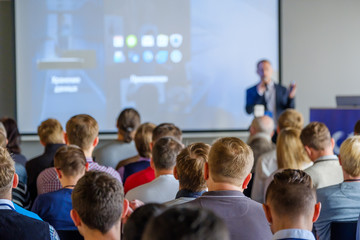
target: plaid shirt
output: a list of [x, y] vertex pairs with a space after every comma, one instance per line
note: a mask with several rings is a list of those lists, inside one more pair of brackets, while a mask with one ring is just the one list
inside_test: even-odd
[[[54, 167], [50, 168], [48, 168], [42, 171], [39, 175], [37, 179], [37, 187], [38, 195], [50, 192], [56, 191], [62, 188], [60, 181], [59, 182], [58, 177]], [[100, 171], [108, 173], [117, 179], [121, 182], [121, 179], [119, 173], [112, 168], [99, 165], [98, 163], [94, 162], [92, 158], [86, 158], [86, 159], [89, 164], [89, 171], [94, 170]]]

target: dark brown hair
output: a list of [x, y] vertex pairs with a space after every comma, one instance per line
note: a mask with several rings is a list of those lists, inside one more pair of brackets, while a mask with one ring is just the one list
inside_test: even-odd
[[131, 108], [125, 108], [120, 114], [117, 120], [117, 125], [118, 131], [122, 134], [124, 138], [124, 142], [130, 143], [133, 139], [131, 133], [135, 131], [137, 131], [136, 130], [140, 124], [140, 116], [138, 112], [135, 109]]
[[20, 135], [16, 121], [14, 119], [5, 117], [0, 120], [3, 124], [6, 130], [7, 138], [8, 141], [7, 148], [8, 149], [10, 153], [14, 153], [17, 154], [21, 153], [20, 144]]
[[152, 151], [152, 158], [155, 168], [159, 170], [167, 170], [171, 169], [175, 166], [176, 162], [176, 158], [178, 154], [182, 149], [183, 147], [181, 143], [172, 137], [163, 137], [156, 141]]
[[94, 171], [89, 171], [78, 181], [72, 193], [72, 201], [73, 207], [79, 215], [81, 219], [89, 228], [98, 230], [103, 234], [107, 233], [117, 222], [119, 222], [122, 214], [124, 197], [122, 184], [110, 175], [104, 172]]
[[85, 169], [86, 162], [86, 158], [82, 149], [75, 145], [67, 145], [60, 147], [56, 152], [54, 158], [54, 167], [62, 171], [65, 176], [77, 176], [84, 173]]
[[153, 132], [152, 141], [155, 142], [159, 139], [163, 137], [172, 137], [181, 142], [182, 140], [182, 133], [180, 129], [178, 127], [171, 123], [162, 123], [155, 128]]
[[193, 192], [197, 192], [202, 191], [206, 189], [206, 182], [204, 176], [204, 166], [208, 159], [209, 149], [210, 151], [210, 146], [206, 144], [202, 143], [193, 143], [188, 146], [182, 150], [179, 154], [176, 159], [176, 171], [179, 181], [181, 188], [189, 190]]

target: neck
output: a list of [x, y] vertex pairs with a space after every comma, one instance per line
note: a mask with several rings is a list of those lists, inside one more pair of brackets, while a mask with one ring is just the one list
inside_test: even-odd
[[222, 182], [214, 182], [210, 176], [209, 179], [207, 181], [208, 191], [226, 191], [230, 190], [235, 191], [239, 191], [243, 192], [244, 190], [241, 186], [237, 186], [230, 183]]
[[77, 182], [82, 176], [82, 175], [80, 176], [62, 176], [59, 180], [63, 188], [64, 187], [69, 186], [66, 188], [70, 188], [72, 189], [75, 188], [70, 186], [75, 186]]
[[155, 171], [155, 176], [156, 178], [162, 175], [169, 175], [169, 174], [173, 175], [173, 169], [162, 169], [160, 170], [155, 168], [154, 173]]
[[87, 231], [81, 234], [83, 235], [85, 240], [119, 240], [121, 239], [120, 222], [119, 220], [119, 224], [115, 224], [107, 233], [103, 234], [100, 231], [88, 228], [87, 227]]
[[276, 218], [273, 214], [273, 220], [271, 228], [274, 234], [275, 233], [280, 230], [291, 229], [301, 229], [311, 231], [313, 226], [311, 218], [310, 219], [303, 216], [299, 216], [296, 220], [294, 217], [284, 216], [278, 217], [278, 219], [274, 219]]
[[319, 158], [321, 157], [334, 155], [333, 149], [331, 148], [327, 148], [327, 149], [316, 151], [311, 159], [313, 161], [314, 161]]
[[352, 176], [344, 171], [344, 168], [343, 170], [343, 175], [344, 181], [356, 181], [356, 180], [360, 181], [360, 176]]
[[93, 149], [94, 149], [92, 146], [91, 148], [86, 150], [82, 149], [86, 158], [91, 158], [92, 157]]
[[12, 201], [12, 191], [10, 191], [4, 194], [5, 195], [0, 195], [0, 199], [4, 199]]

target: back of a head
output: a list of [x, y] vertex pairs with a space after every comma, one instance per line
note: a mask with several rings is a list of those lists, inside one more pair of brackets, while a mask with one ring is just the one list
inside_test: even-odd
[[134, 109], [132, 108], [125, 108], [120, 114], [117, 120], [117, 124], [118, 132], [122, 134], [124, 138], [124, 142], [130, 143], [133, 139], [131, 138], [133, 138], [131, 134], [137, 129], [141, 122], [139, 113]]
[[171, 137], [163, 137], [156, 141], [153, 147], [152, 152], [152, 159], [156, 170], [172, 170], [176, 163], [176, 158], [180, 151], [181, 151], [183, 147], [181, 143], [177, 140]]
[[202, 143], [193, 143], [188, 146], [181, 151], [178, 155], [176, 159], [176, 170], [177, 176], [179, 180], [179, 183], [182, 189], [186, 189], [194, 192], [198, 192], [202, 191], [206, 189], [206, 182], [204, 176], [204, 166], [208, 159], [209, 149], [210, 151], [210, 146], [206, 144]]
[[122, 214], [124, 197], [123, 188], [120, 182], [105, 172], [93, 171], [89, 171], [78, 181], [72, 193], [72, 200], [73, 208], [78, 214], [82, 221], [88, 228], [97, 230], [104, 234], [108, 232], [115, 224], [119, 222]]
[[340, 148], [340, 152], [341, 164], [344, 171], [348, 174], [353, 177], [360, 177], [360, 136], [352, 136], [344, 141], [341, 145]]
[[153, 132], [152, 140], [154, 143], [159, 139], [163, 137], [172, 137], [181, 142], [182, 140], [182, 133], [180, 129], [178, 127], [171, 123], [162, 123], [155, 128]]
[[303, 145], [306, 146], [310, 147], [316, 150], [324, 150], [331, 146], [331, 135], [329, 130], [325, 124], [320, 122], [310, 122], [301, 132], [300, 138]]
[[208, 160], [210, 176], [215, 182], [223, 182], [232, 184], [237, 186], [241, 186], [243, 182], [246, 177], [250, 172], [254, 163], [254, 158], [253, 153], [250, 147], [238, 138], [234, 137], [226, 137], [218, 139], [214, 142], [210, 150]]
[[68, 177], [72, 176], [72, 177], [76, 176], [83, 175], [85, 171], [86, 162], [86, 158], [83, 151], [78, 146], [74, 145], [64, 145], [57, 150], [54, 157], [54, 167], [62, 171], [63, 174]]
[[265, 200], [266, 204], [271, 206], [273, 210], [279, 217], [283, 216], [284, 217], [286, 216], [295, 219], [302, 216], [306, 216], [312, 219], [313, 214], [314, 210], [314, 206], [316, 203], [316, 191], [313, 186], [311, 178], [308, 174], [301, 170], [286, 169], [281, 172], [275, 174], [274, 178], [267, 189], [266, 194]]
[[11, 192], [13, 178], [15, 173], [15, 169], [14, 162], [9, 153], [5, 148], [1, 147], [0, 148], [0, 199], [4, 198], [5, 196]]
[[64, 135], [63, 137], [64, 132], [60, 122], [58, 120], [54, 119], [48, 119], [44, 121], [38, 126], [38, 134], [40, 138], [40, 141], [45, 144], [59, 144], [64, 143]]
[[145, 230], [145, 228], [150, 219], [162, 213], [166, 208], [164, 205], [156, 203], [151, 203], [139, 207], [131, 214], [124, 227], [124, 232], [123, 236], [125, 240], [141, 240], [143, 234]]
[[297, 169], [301, 169], [304, 163], [310, 161], [307, 156], [303, 146], [299, 137], [301, 132], [299, 129], [291, 128], [286, 128], [281, 130], [277, 138], [277, 142], [276, 149], [278, 168], [280, 169], [284, 168]]
[[76, 115], [69, 119], [66, 125], [66, 132], [68, 140], [69, 143], [75, 145], [79, 146], [80, 148], [84, 150], [88, 150], [91, 146], [98, 135], [99, 131], [99, 127], [97, 122], [94, 118], [89, 115], [85, 114], [79, 114], [81, 115]]
[[152, 135], [154, 128], [155, 130], [156, 125], [152, 123], [145, 123], [140, 125], [135, 134], [135, 140], [134, 138], [136, 148], [139, 154], [139, 156], [146, 158], [151, 158], [152, 155], [151, 152], [150, 144], [152, 140]]
[[355, 125], [354, 128], [354, 135], [360, 135], [360, 120], [358, 120]]
[[0, 120], [3, 124], [6, 130], [6, 134], [8, 141], [7, 147], [10, 152], [15, 153], [19, 153], [21, 152], [20, 147], [20, 135], [17, 124], [15, 120], [11, 118], [7, 118], [5, 117]]
[[195, 208], [176, 206], [178, 207], [171, 208], [151, 220], [147, 226], [143, 235], [142, 240], [218, 240], [229, 240], [230, 238], [228, 229], [224, 221], [209, 210], [204, 208]]
[[304, 124], [304, 120], [302, 114], [299, 112], [293, 109], [286, 109], [285, 111], [280, 114], [278, 121], [278, 126], [280, 130], [284, 129], [289, 127], [294, 128], [301, 130], [302, 129]]
[[256, 133], [264, 133], [269, 135], [273, 135], [272, 134], [274, 130], [274, 122], [272, 118], [268, 116], [264, 115], [264, 116], [254, 118], [251, 124], [251, 128], [253, 128]]

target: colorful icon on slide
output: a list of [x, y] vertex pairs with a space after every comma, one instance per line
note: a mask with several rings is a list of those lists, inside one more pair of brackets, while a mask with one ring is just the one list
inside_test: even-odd
[[136, 36], [134, 35], [128, 35], [126, 39], [126, 45], [130, 48], [134, 48], [136, 46], [138, 41]]

